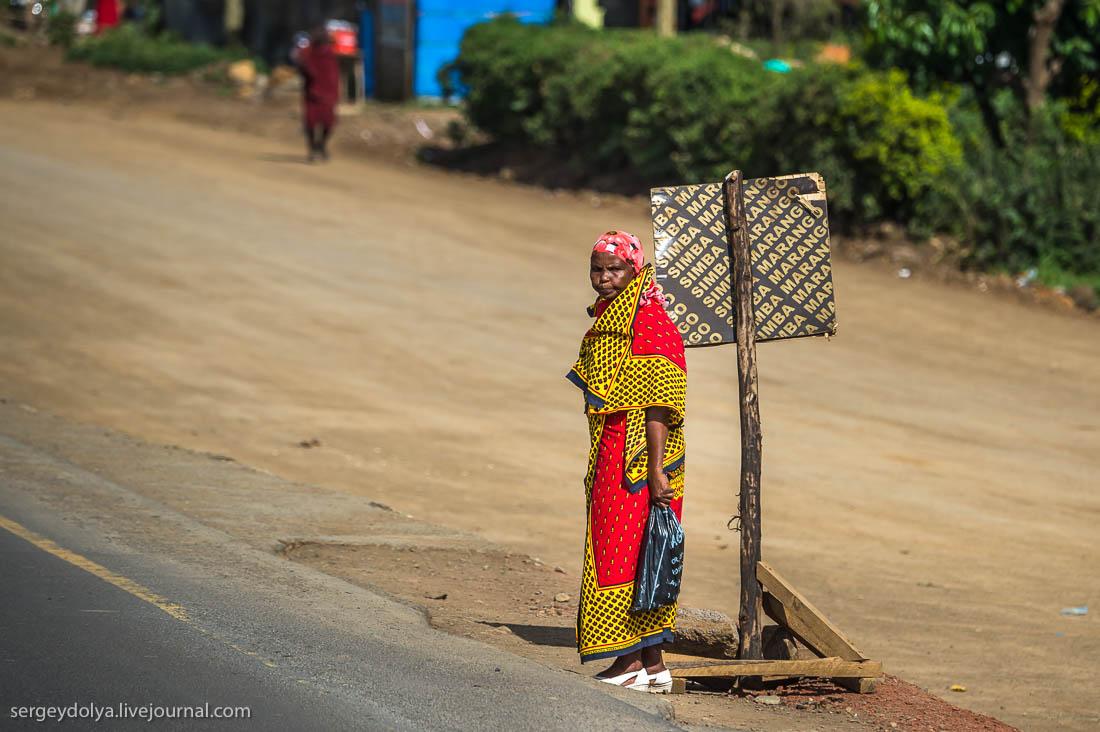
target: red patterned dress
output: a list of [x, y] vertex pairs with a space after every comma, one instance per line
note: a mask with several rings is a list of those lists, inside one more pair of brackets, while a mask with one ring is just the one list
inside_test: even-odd
[[659, 303], [642, 304], [640, 296], [652, 282], [652, 269], [647, 266], [613, 302], [600, 302], [590, 311], [597, 320], [582, 342], [581, 355], [568, 378], [584, 391], [592, 443], [586, 485], [588, 525], [577, 633], [578, 649], [584, 661], [621, 655], [673, 639], [676, 605], [636, 614], [630, 612], [636, 567], [649, 510], [648, 467], [645, 433], [645, 409], [655, 405], [669, 408], [671, 423], [662, 463], [675, 493], [671, 505], [678, 518], [681, 514], [684, 480], [684, 450], [683, 427], [686, 381], [686, 365], [681, 337]]

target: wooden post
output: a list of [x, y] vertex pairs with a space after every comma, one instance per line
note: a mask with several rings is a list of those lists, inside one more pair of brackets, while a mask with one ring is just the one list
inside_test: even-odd
[[733, 293], [737, 336], [741, 448], [741, 469], [739, 491], [740, 533], [740, 606], [738, 618], [739, 643], [738, 658], [742, 660], [762, 659], [762, 592], [757, 576], [757, 566], [761, 557], [760, 486], [762, 442], [758, 400], [758, 377], [756, 364], [755, 329], [749, 235], [745, 222], [744, 201], [744, 179], [741, 171], [733, 171], [723, 181], [733, 276]]

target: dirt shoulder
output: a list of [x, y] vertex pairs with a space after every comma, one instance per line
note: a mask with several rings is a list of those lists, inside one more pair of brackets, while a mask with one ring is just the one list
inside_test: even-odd
[[[150, 441], [220, 454], [304, 484], [384, 503], [431, 524], [448, 526], [573, 573], [584, 543], [581, 480], [587, 438], [577, 396], [563, 378], [587, 323], [583, 259], [589, 242], [608, 227], [647, 231], [648, 208], [631, 199], [559, 193], [360, 155], [342, 138], [329, 166], [302, 166], [295, 115], [226, 98], [232, 113], [272, 127], [271, 134], [181, 120], [172, 108], [223, 114], [218, 100], [182, 92], [167, 111], [135, 102], [61, 101], [0, 95], [0, 176], [4, 230], [0, 240], [0, 379], [6, 397]], [[1100, 644], [1095, 616], [1061, 616], [1062, 607], [1099, 604], [1094, 578], [1100, 561], [1095, 538], [1100, 339], [1096, 319], [1029, 306], [1015, 300], [843, 259], [834, 263], [841, 334], [830, 341], [770, 344], [759, 351], [764, 438], [764, 556], [887, 670], [948, 700], [1030, 729], [1090, 729], [1100, 717], [1090, 673]], [[736, 615], [736, 537], [724, 528], [735, 510], [736, 380], [732, 357], [724, 348], [689, 352], [688, 482], [684, 603]], [[5, 50], [4, 89], [27, 86]], [[529, 612], [536, 587], [517, 593], [516, 624]], [[362, 536], [364, 531], [336, 527], [324, 536]]]

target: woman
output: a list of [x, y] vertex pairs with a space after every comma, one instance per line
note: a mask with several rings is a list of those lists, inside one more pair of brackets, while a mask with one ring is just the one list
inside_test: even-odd
[[117, 25], [119, 20], [119, 0], [97, 0], [96, 7], [96, 34], [100, 35]]
[[330, 36], [323, 27], [311, 33], [309, 46], [302, 50], [296, 60], [298, 68], [303, 77], [304, 107], [304, 128], [308, 149], [308, 161], [313, 162], [319, 155], [323, 160], [328, 160], [327, 141], [336, 122], [335, 108], [339, 100], [340, 72]]
[[654, 281], [653, 268], [645, 264], [641, 243], [633, 234], [610, 230], [595, 243], [590, 260], [591, 285], [599, 297], [588, 313], [597, 319], [581, 342], [580, 356], [567, 378], [584, 391], [591, 443], [585, 487], [588, 518], [581, 596], [576, 629], [581, 662], [615, 657], [611, 666], [595, 678], [632, 689], [670, 692], [672, 680], [662, 661], [661, 643], [673, 640], [676, 604], [637, 614], [631, 613], [635, 571], [651, 503], [670, 507], [680, 518], [683, 492], [686, 367], [682, 339], [664, 310], [666, 299]]

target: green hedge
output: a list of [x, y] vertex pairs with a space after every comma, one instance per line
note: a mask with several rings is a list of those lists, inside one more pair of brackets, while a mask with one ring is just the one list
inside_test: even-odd
[[1088, 282], [1100, 282], [1100, 143], [1068, 133], [1062, 124], [1064, 106], [1052, 101], [1028, 120], [1009, 91], [996, 100], [1008, 145], [1001, 150], [991, 143], [976, 107], [960, 103], [951, 114], [964, 146], [964, 159], [940, 178], [922, 201], [916, 222], [928, 232], [947, 231], [965, 245], [966, 261], [982, 269], [1005, 269], [1017, 272], [1036, 266], [1042, 279], [1053, 285], [1071, 286], [1085, 275]]
[[218, 62], [232, 61], [248, 58], [248, 52], [244, 48], [221, 49], [201, 44], [187, 43], [167, 35], [149, 36], [131, 24], [124, 24], [103, 35], [82, 40], [71, 47], [67, 53], [66, 59], [91, 62], [95, 66], [116, 68], [136, 72], [159, 72], [169, 74], [184, 74]]
[[442, 73], [467, 91], [465, 110], [470, 122], [495, 138], [555, 150], [581, 170], [594, 176], [613, 171], [636, 175], [639, 187], [719, 179], [736, 166], [750, 177], [815, 170], [828, 182], [830, 214], [835, 229], [889, 217], [918, 234], [950, 233], [962, 244], [963, 265], [1018, 272], [1034, 267], [1049, 284], [1100, 283], [1100, 143], [1084, 116], [1100, 108], [1100, 92], [1071, 106], [1052, 103], [1040, 117], [1011, 116], [1011, 94], [999, 100], [1008, 148], [992, 146], [974, 103], [957, 90], [950, 97], [914, 95], [902, 72], [872, 72], [853, 66], [809, 66], [783, 75], [765, 71], [758, 62], [737, 56], [704, 34], [661, 39], [646, 31], [597, 31], [575, 26], [537, 27], [505, 17], [469, 29], [457, 61]]
[[837, 67], [815, 67], [781, 75], [764, 70], [759, 63], [734, 54], [705, 35], [661, 39], [646, 31], [595, 31], [573, 26], [537, 27], [504, 17], [468, 30], [457, 61], [444, 73], [455, 76], [467, 93], [465, 108], [470, 122], [496, 138], [560, 150], [590, 173], [619, 169], [637, 172], [641, 185], [722, 179], [731, 167], [740, 167], [749, 177], [812, 170], [820, 171], [829, 183], [831, 212], [838, 223], [863, 221], [886, 215], [906, 215], [936, 177], [961, 156], [941, 100], [915, 98], [899, 74], [875, 74]]

